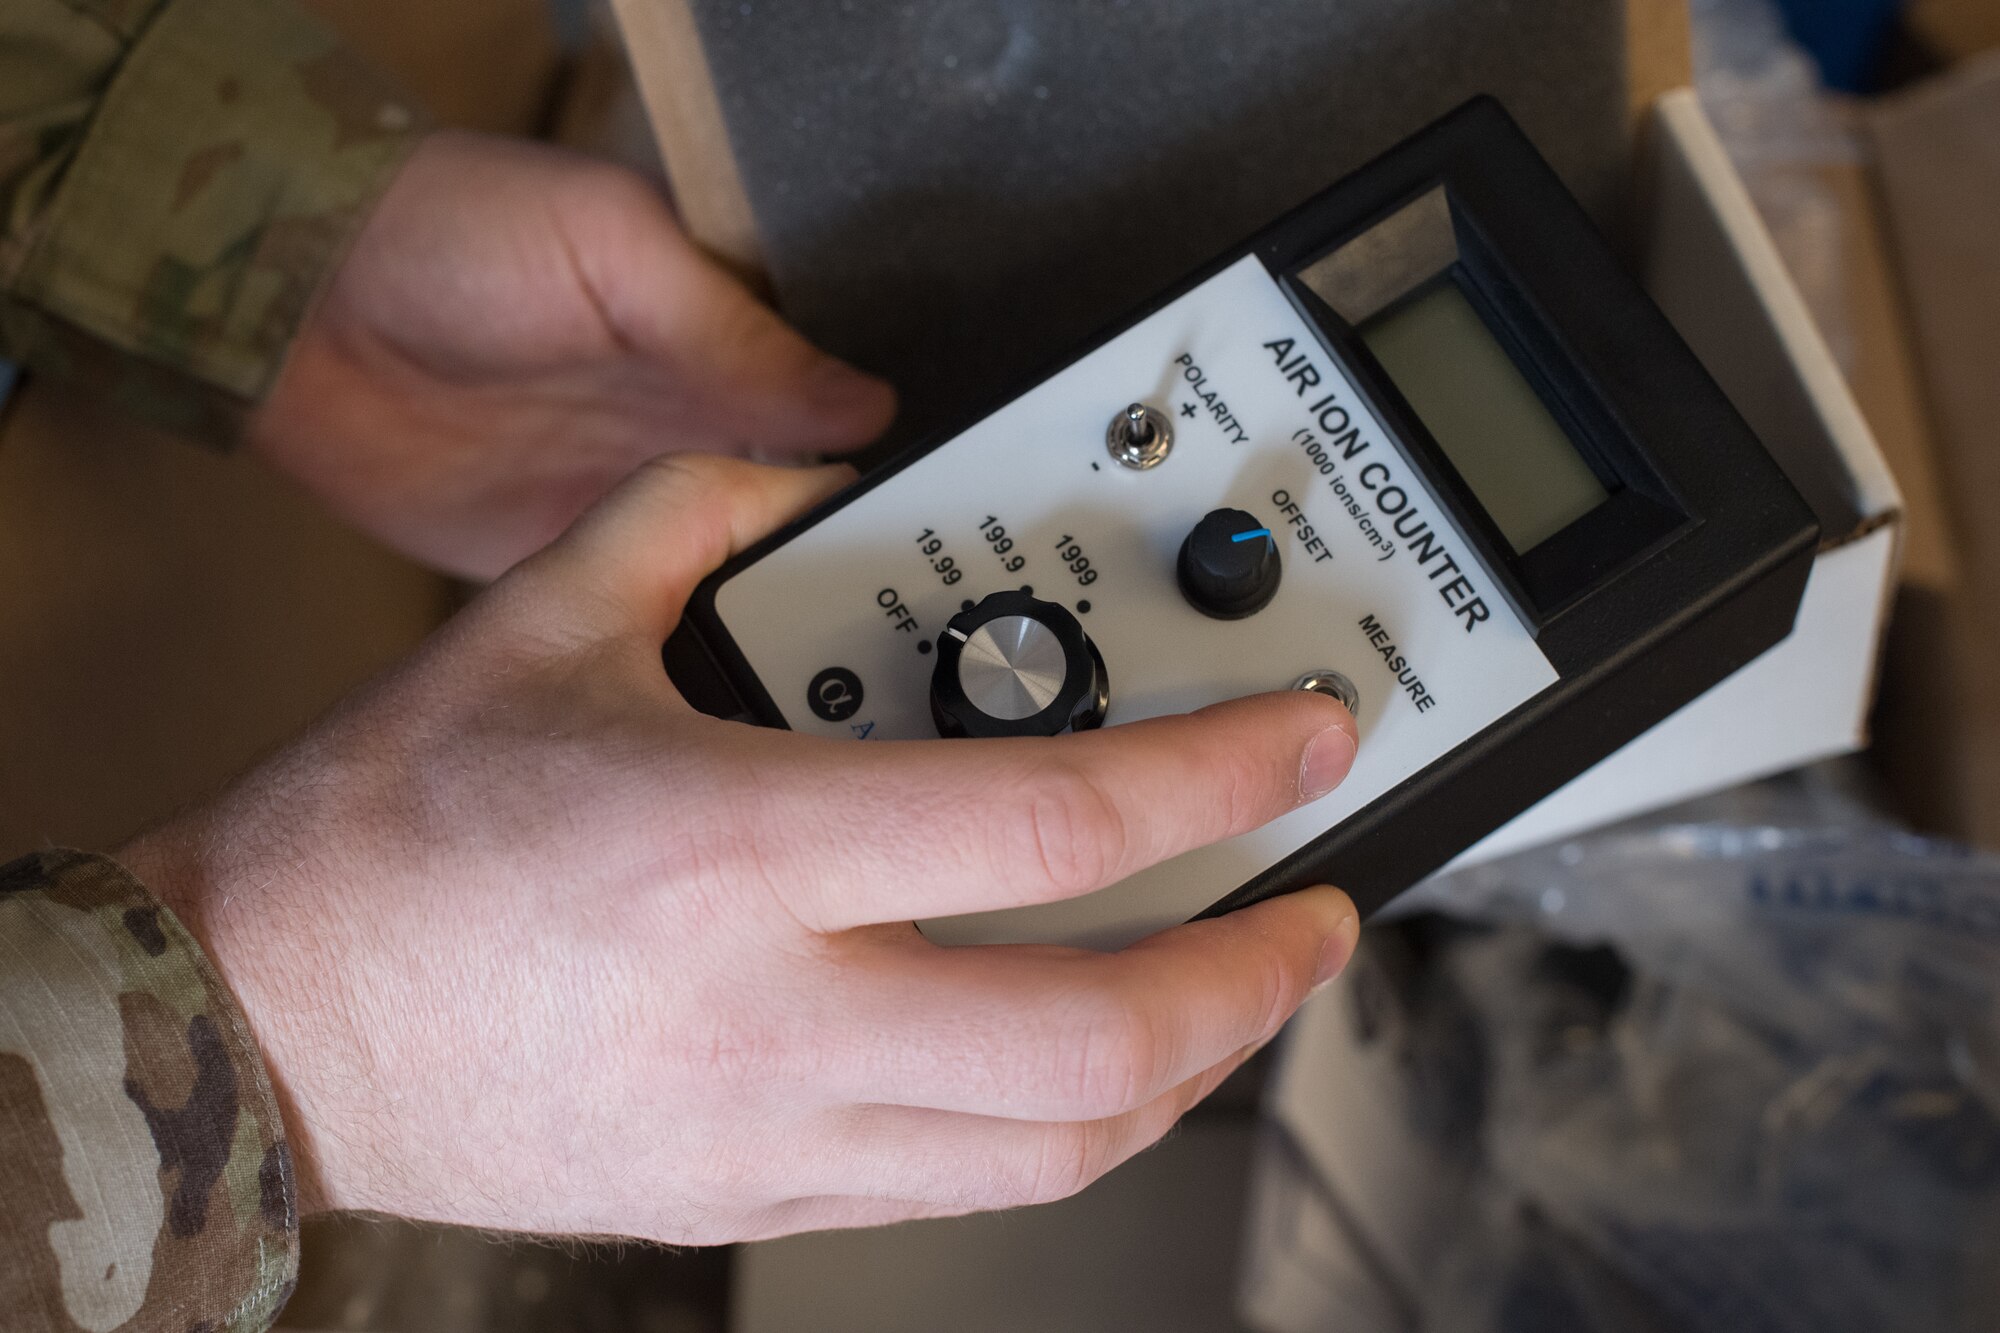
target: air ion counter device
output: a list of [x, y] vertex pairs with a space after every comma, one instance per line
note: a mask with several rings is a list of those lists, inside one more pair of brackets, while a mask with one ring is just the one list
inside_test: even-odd
[[1355, 711], [1364, 739], [1343, 788], [1257, 832], [1189, 854], [1075, 902], [922, 924], [942, 942], [1045, 940], [1114, 947], [1165, 926], [1324, 880], [1372, 910], [1774, 645], [1790, 631], [1817, 543], [1814, 516], [1672, 327], [1618, 264], [1574, 200], [1495, 101], [1473, 102], [1286, 216], [1000, 407], [921, 447], [719, 570], [696, 593], [684, 631], [744, 712], [765, 723], [868, 744], [894, 739], [1057, 735], [1286, 687], [1329, 692]]

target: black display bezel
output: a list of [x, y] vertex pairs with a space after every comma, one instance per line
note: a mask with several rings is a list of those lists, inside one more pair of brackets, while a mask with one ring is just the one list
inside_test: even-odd
[[[1294, 274], [1434, 189], [1447, 191], [1465, 273], [1491, 329], [1508, 342], [1588, 459], [1644, 504], [1607, 504], [1523, 556], [1513, 551], [1359, 338], [1328, 310], [1307, 317], [1357, 376], [1386, 429], [1417, 445], [1407, 450], [1518, 606], [1558, 683], [1213, 905], [1211, 915], [1315, 882], [1339, 882], [1367, 914], [1779, 642], [1791, 630], [1817, 543], [1818, 525], [1810, 509], [1664, 316], [1620, 265], [1587, 216], [1497, 101], [1480, 97], [1359, 170], [964, 420], [969, 426], [1250, 254], [1299, 299]], [[666, 655], [677, 682], [698, 707], [782, 727], [785, 720], [716, 612], [716, 591], [731, 578], [961, 434], [963, 427], [916, 444], [845, 492], [734, 558], [698, 586]]]
[[1522, 620], [1537, 628], [1619, 568], [1648, 555], [1692, 521], [1643, 452], [1583, 382], [1563, 383], [1550, 369], [1553, 355], [1532, 321], [1509, 320], [1503, 312], [1509, 287], [1496, 256], [1476, 263], [1477, 250], [1461, 236], [1464, 257], [1399, 300], [1441, 280], [1455, 283], [1605, 488], [1607, 496], [1599, 505], [1527, 551], [1516, 550], [1360, 333], [1291, 273], [1279, 280], [1288, 297], [1356, 387], [1401, 452], [1438, 495]]

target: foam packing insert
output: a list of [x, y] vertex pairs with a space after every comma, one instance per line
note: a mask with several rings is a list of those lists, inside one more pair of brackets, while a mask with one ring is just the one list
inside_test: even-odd
[[1600, 221], [1612, 217], [1627, 163], [1624, 6], [1617, 0], [1256, 0], [690, 0], [777, 293], [785, 312], [823, 345], [895, 380], [905, 397], [897, 440], [960, 421], [1218, 252], [1477, 92], [1497, 94]]

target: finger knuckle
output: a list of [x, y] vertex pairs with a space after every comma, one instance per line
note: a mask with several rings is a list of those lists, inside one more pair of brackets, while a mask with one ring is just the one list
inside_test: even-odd
[[579, 166], [579, 187], [601, 202], [603, 206], [635, 219], [644, 224], [654, 224], [667, 215], [664, 202], [655, 186], [637, 173], [615, 164], [586, 161]]
[[1278, 940], [1266, 938], [1261, 940], [1245, 964], [1245, 995], [1253, 998], [1258, 1025], [1249, 1039], [1254, 1040], [1269, 1035], [1282, 1025], [1302, 1000], [1311, 971], [1304, 960], [1294, 961], [1291, 950]]
[[1224, 817], [1226, 834], [1233, 836], [1259, 827], [1279, 811], [1279, 804], [1274, 798], [1274, 785], [1267, 770], [1253, 767], [1247, 760], [1233, 759], [1222, 766], [1218, 778], [1221, 788], [1219, 805]]
[[663, 453], [652, 456], [639, 465], [638, 473], [654, 484], [674, 487], [705, 488], [725, 479], [730, 461], [718, 457], [692, 453]]
[[1099, 783], [1081, 770], [1071, 768], [1038, 776], [1014, 805], [1016, 812], [1006, 830], [1001, 851], [1003, 872], [1026, 878], [1030, 889], [1056, 897], [1074, 897], [1102, 886], [1125, 861], [1130, 835], [1124, 816]]
[[1093, 1004], [1054, 1044], [1053, 1092], [1065, 1114], [1080, 1120], [1095, 1120], [1122, 1114], [1144, 1103], [1154, 1093], [1168, 1059], [1158, 1025], [1145, 1010], [1115, 997]]
[[1076, 1195], [1103, 1175], [1108, 1166], [1105, 1130], [1096, 1124], [1084, 1123], [1051, 1126], [1040, 1138], [1014, 1191], [1015, 1201], [1025, 1205], [1053, 1203]]
[[759, 361], [775, 356], [782, 356], [795, 350], [789, 328], [765, 307], [745, 294], [742, 299], [730, 301], [712, 313], [706, 336], [725, 357], [747, 361]]
[[728, 1144], [718, 1144], [691, 1165], [689, 1181], [694, 1198], [704, 1203], [725, 1200], [738, 1205], [767, 1197], [774, 1193], [770, 1179], [771, 1169], [768, 1158]]

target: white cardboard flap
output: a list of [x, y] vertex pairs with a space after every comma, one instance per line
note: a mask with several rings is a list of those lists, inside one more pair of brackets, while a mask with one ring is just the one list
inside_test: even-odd
[[[1901, 498], [1876, 441], [1694, 92], [1682, 89], [1659, 100], [1643, 174], [1651, 215], [1642, 275], [1653, 295], [1818, 512], [1827, 531], [1792, 635], [1768, 653], [1462, 854], [1453, 866], [1485, 860], [1863, 746], [1899, 551]], [[1399, 902], [1397, 911], [1421, 905], [1421, 892]]]

